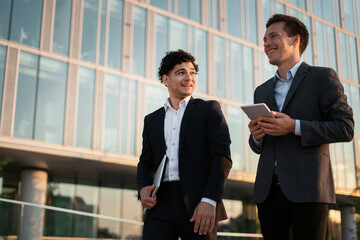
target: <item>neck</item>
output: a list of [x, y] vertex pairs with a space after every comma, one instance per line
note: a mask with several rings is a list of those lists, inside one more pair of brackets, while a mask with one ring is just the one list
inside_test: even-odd
[[287, 73], [299, 60], [300, 62], [300, 57], [298, 58], [294, 58], [293, 60], [284, 62], [284, 63], [279, 65], [278, 68], [278, 73], [281, 78], [287, 80]]
[[179, 108], [180, 101], [182, 100], [182, 99], [174, 97], [171, 97], [170, 95], [169, 99], [170, 105], [171, 105], [173, 109], [178, 110]]

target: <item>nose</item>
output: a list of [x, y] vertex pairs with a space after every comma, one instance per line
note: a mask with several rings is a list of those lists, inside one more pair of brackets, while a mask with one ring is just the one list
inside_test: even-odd
[[186, 72], [185, 79], [188, 80], [192, 79], [193, 78], [190, 72]]

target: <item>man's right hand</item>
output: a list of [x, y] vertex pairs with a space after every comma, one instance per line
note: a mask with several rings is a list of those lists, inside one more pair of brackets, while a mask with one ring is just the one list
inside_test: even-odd
[[154, 206], [156, 203], [156, 197], [155, 195], [152, 199], [151, 194], [154, 189], [155, 189], [155, 185], [150, 185], [152, 186], [147, 186], [140, 189], [140, 196], [141, 202], [143, 207], [149, 210], [154, 207]]
[[248, 125], [251, 135], [258, 141], [260, 141], [265, 135], [264, 131], [258, 123], [259, 122], [259, 118], [255, 118], [257, 119], [252, 119]]

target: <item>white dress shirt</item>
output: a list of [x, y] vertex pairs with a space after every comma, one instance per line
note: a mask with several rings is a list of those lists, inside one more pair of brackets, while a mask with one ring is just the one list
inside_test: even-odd
[[[178, 110], [175, 110], [171, 105], [168, 98], [164, 104], [165, 113], [164, 126], [164, 131], [166, 147], [166, 154], [169, 160], [165, 171], [163, 180], [168, 182], [173, 181], [180, 181], [179, 172], [179, 145], [180, 131], [182, 119], [187, 106], [191, 96], [189, 96], [180, 101]], [[216, 207], [216, 201], [206, 198], [202, 198], [201, 202], [206, 202]]]

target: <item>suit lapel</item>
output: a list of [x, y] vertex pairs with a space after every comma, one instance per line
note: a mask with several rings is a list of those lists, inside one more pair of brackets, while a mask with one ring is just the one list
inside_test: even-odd
[[163, 107], [162, 109], [159, 113], [155, 123], [158, 129], [157, 133], [158, 132], [159, 132], [161, 136], [159, 139], [159, 143], [162, 153], [163, 151], [165, 155], [166, 153], [166, 147], [164, 131], [164, 127], [165, 121], [164, 123], [165, 117], [165, 110]]
[[195, 107], [195, 100], [191, 97], [187, 106], [184, 113], [181, 124], [180, 130], [179, 147], [179, 152], [181, 152], [182, 148], [189, 124], [189, 120], [193, 111]]
[[302, 81], [305, 77], [309, 67], [309, 65], [304, 62], [304, 63], [301, 64], [297, 71], [286, 97], [285, 100], [282, 110], [283, 113], [285, 109], [291, 99], [297, 88]]
[[270, 89], [267, 91], [268, 95], [267, 100], [268, 98], [269, 108], [272, 110], [278, 111], [278, 106], [275, 99], [274, 89], [276, 81], [275, 82], [275, 78], [273, 78], [273, 80], [271, 82]]

